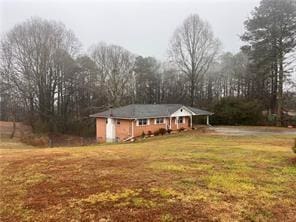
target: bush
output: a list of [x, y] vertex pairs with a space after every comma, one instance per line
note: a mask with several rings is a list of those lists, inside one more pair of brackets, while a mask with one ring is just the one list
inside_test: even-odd
[[149, 136], [153, 135], [152, 134], [152, 131], [149, 130], [147, 134]]
[[34, 119], [34, 121], [32, 123], [32, 128], [33, 132], [39, 134], [46, 133], [50, 131], [50, 124], [47, 122], [43, 122], [39, 119]]
[[167, 130], [164, 128], [160, 128], [159, 130], [159, 134], [163, 135], [166, 134]]
[[146, 137], [145, 136], [145, 132], [143, 131], [141, 135], [142, 138]]
[[155, 130], [157, 131], [154, 131], [153, 135], [154, 133], [154, 136], [158, 136], [160, 134], [159, 130]]
[[44, 147], [48, 146], [48, 142], [49, 140], [47, 136], [42, 136], [30, 135], [26, 135], [21, 138], [21, 142], [22, 142], [29, 145], [35, 146], [39, 146]]
[[182, 126], [179, 130], [178, 128], [178, 132], [181, 132], [185, 130]]
[[[85, 137], [94, 136], [96, 133], [96, 128], [95, 121], [93, 121], [93, 119], [89, 118], [91, 119], [75, 120], [69, 122], [64, 126], [60, 126], [61, 129], [65, 128], [61, 133], [65, 134], [65, 133], [73, 135], [81, 136]], [[58, 129], [56, 132], [60, 132]]]
[[215, 105], [213, 110], [215, 114], [214, 115], [211, 122], [215, 124], [236, 125], [257, 125], [263, 122], [263, 117], [262, 112], [263, 108], [258, 101], [251, 101], [239, 98], [228, 97], [222, 99]]
[[154, 136], [162, 135], [166, 134], [167, 130], [165, 128], [161, 128], [159, 129], [154, 132]]
[[173, 131], [171, 129], [167, 129], [167, 133], [169, 134]]

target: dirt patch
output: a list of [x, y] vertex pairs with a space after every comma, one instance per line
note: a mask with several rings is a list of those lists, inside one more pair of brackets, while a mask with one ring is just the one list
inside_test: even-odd
[[[41, 169], [41, 172], [47, 174], [48, 178], [47, 180], [33, 186], [29, 190], [25, 201], [26, 206], [35, 210], [39, 210], [62, 203], [69, 199], [86, 197], [95, 193], [102, 192], [107, 189], [108, 190], [113, 191], [120, 188], [123, 183], [128, 187], [136, 186], [137, 181], [137, 174], [133, 173], [141, 165], [142, 161], [141, 159], [127, 160], [122, 159], [116, 160], [103, 160], [92, 158], [85, 159], [69, 160], [64, 160], [62, 161], [56, 160], [51, 164], [55, 167]], [[114, 172], [118, 167], [120, 165], [122, 173], [118, 172]], [[143, 187], [145, 182], [143, 179], [139, 186]]]
[[[41, 173], [46, 172], [47, 179], [31, 187], [27, 190], [27, 194], [24, 200], [24, 205], [27, 209], [31, 209], [38, 212], [47, 211], [57, 206], [67, 210], [79, 210], [82, 218], [91, 218], [95, 221], [104, 218], [108, 218], [112, 221], [141, 221], [145, 220], [152, 221], [158, 221], [171, 218], [180, 221], [192, 220], [195, 218], [200, 218], [197, 220], [209, 220], [209, 218], [203, 209], [207, 209], [207, 204], [202, 202], [193, 204], [184, 202], [173, 198], [170, 202], [165, 198], [156, 195], [150, 192], [151, 187], [163, 186], [164, 187], [174, 180], [175, 175], [161, 172], [158, 174], [151, 175], [151, 170], [144, 168], [146, 159], [129, 159], [107, 160], [101, 160], [97, 158], [84, 158], [86, 159], [68, 160], [55, 160], [50, 168], [40, 168]], [[123, 185], [125, 189], [136, 190], [140, 190], [138, 195], [130, 199], [124, 198], [117, 201], [104, 201], [96, 204], [70, 205], [75, 200], [79, 201], [93, 195], [107, 192], [114, 193], [122, 192]], [[179, 212], [177, 216], [175, 212]], [[36, 164], [36, 157], [34, 159]]]

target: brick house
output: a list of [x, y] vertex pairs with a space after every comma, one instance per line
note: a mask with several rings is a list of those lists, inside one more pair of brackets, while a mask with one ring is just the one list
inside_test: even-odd
[[98, 142], [109, 142], [122, 141], [141, 136], [143, 132], [146, 134], [152, 131], [152, 133], [161, 128], [176, 130], [182, 128], [186, 129], [192, 128], [192, 116], [207, 116], [207, 123], [209, 126], [209, 118], [213, 113], [195, 108], [178, 104], [132, 104], [126, 106], [110, 109], [103, 112], [97, 113], [89, 116], [96, 118], [96, 137]]

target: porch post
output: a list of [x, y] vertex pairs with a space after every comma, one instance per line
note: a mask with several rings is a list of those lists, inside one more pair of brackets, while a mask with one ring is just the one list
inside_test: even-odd
[[193, 125], [193, 124], [192, 120], [192, 118], [193, 120], [192, 115], [190, 115], [190, 126], [192, 129]]
[[171, 116], [169, 119], [170, 124], [169, 122], [170, 126], [170, 129], [172, 129], [171, 124]]
[[177, 129], [179, 129], [179, 117], [176, 117], [177, 123]]
[[209, 120], [209, 116], [207, 114], [206, 124], [209, 126], [210, 125]]

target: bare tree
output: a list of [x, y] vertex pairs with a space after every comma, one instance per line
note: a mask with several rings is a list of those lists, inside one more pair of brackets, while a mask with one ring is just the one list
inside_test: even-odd
[[161, 82], [160, 71], [160, 65], [158, 61], [154, 58], [152, 57], [148, 57], [144, 58], [140, 56], [136, 58], [136, 59], [134, 67], [136, 82], [135, 89], [136, 87], [136, 102], [139, 103], [159, 103], [160, 101], [160, 86]]
[[217, 54], [219, 49], [220, 44], [219, 40], [215, 39], [212, 30], [210, 26], [207, 22], [202, 20], [199, 16], [195, 14], [196, 15], [190, 15], [183, 23], [180, 27], [176, 29], [170, 44], [169, 55], [173, 62], [177, 65], [181, 72], [185, 74], [189, 82], [190, 90], [190, 103], [193, 107], [195, 100], [196, 86], [201, 76], [205, 74], [207, 71], [214, 58]]
[[106, 45], [105, 43], [101, 43], [91, 48], [91, 56], [98, 67], [99, 87], [106, 91], [103, 93], [107, 93], [110, 105], [118, 106], [128, 102], [129, 97], [131, 92], [129, 86], [133, 78], [134, 55], [125, 49], [119, 46], [113, 45]]
[[55, 101], [59, 82], [64, 79], [63, 68], [64, 65], [61, 61], [60, 56], [65, 54], [74, 55], [79, 45], [79, 44], [73, 33], [65, 28], [63, 24], [38, 18], [33, 18], [17, 25], [10, 31], [6, 34], [1, 42], [1, 51], [3, 54], [1, 63], [7, 64], [1, 67], [6, 67], [3, 77], [8, 82], [20, 93], [31, 114], [37, 116], [40, 121], [45, 124], [54, 123]]
[[174, 67], [170, 66], [168, 63], [164, 63], [163, 65], [162, 63], [162, 71], [161, 96], [161, 102], [164, 103], [182, 103], [184, 104], [188, 102], [188, 92], [186, 89], [188, 88], [188, 84], [185, 79], [185, 76], [178, 70]]

